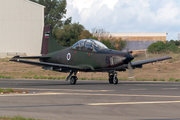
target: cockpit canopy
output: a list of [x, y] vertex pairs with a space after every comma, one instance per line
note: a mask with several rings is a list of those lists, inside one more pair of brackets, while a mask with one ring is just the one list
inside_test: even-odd
[[91, 51], [95, 52], [99, 52], [97, 51], [104, 49], [108, 49], [104, 44], [96, 40], [92, 39], [83, 39], [75, 43], [72, 47], [72, 49], [83, 50]]

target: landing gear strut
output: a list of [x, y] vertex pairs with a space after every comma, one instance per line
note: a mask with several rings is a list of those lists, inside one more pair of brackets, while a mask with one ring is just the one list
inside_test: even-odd
[[109, 83], [111, 84], [115, 83], [113, 84], [118, 84], [117, 73], [116, 71], [112, 71], [114, 72], [109, 72]]

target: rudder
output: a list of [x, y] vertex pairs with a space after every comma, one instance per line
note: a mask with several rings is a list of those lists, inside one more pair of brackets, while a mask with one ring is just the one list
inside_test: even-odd
[[42, 56], [44, 56], [48, 54], [49, 53], [50, 53], [60, 50], [64, 49], [66, 47], [61, 46], [52, 36], [52, 30], [51, 25], [48, 25], [44, 27], [43, 34], [42, 43], [41, 52]]

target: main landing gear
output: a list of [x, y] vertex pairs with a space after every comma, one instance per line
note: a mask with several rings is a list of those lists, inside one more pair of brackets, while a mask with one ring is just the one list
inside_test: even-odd
[[70, 84], [76, 84], [77, 78], [78, 80], [77, 76], [71, 76], [70, 80]]
[[[116, 71], [112, 71], [110, 72], [109, 73], [109, 83], [112, 84], [118, 84], [117, 72]], [[70, 84], [72, 84], [73, 85], [74, 83], [75, 85], [78, 79], [76, 75], [77, 74], [77, 70], [76, 72], [73, 71], [72, 70], [66, 80], [67, 82], [70, 78]], [[74, 74], [72, 77], [73, 72]]]
[[[77, 76], [76, 76], [77, 72], [74, 72], [72, 71], [72, 72], [70, 72], [69, 76], [67, 78], [66, 81], [68, 81], [68, 79], [70, 78], [70, 84], [76, 84], [76, 81], [78, 80]], [[71, 76], [74, 73], [74, 76]], [[70, 77], [71, 77], [71, 78]]]
[[109, 72], [109, 83], [112, 84], [118, 84], [117, 72], [115, 71], [111, 72]]

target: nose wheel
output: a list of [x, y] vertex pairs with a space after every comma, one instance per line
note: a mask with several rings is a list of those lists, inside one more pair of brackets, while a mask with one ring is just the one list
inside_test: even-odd
[[118, 84], [117, 72], [113, 71], [114, 72], [109, 72], [109, 83], [112, 84]]
[[114, 84], [118, 84], [118, 80], [117, 76], [114, 76], [113, 78], [113, 82]]

